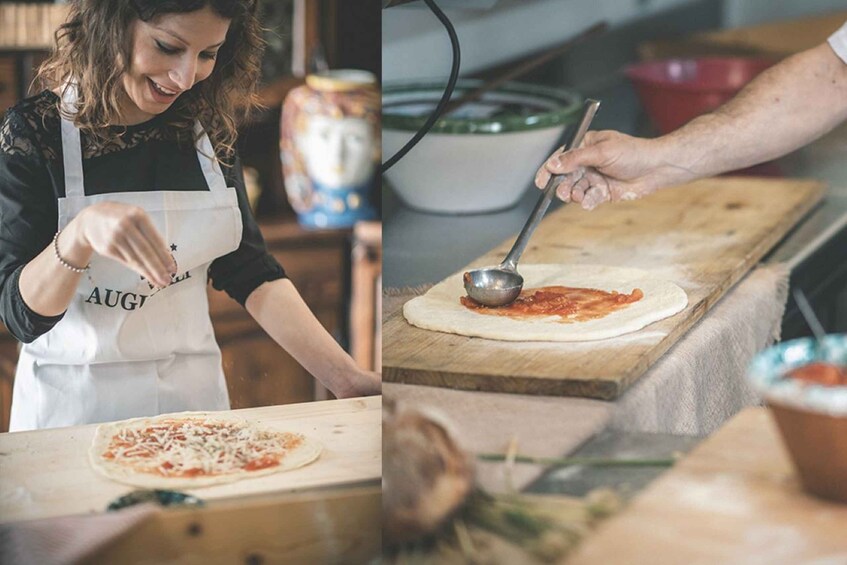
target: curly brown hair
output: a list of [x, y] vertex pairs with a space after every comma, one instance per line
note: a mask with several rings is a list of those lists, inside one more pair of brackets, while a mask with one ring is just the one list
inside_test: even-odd
[[[72, 81], [78, 84], [78, 110], [73, 119], [76, 126], [90, 135], [96, 145], [103, 146], [116, 140], [121, 131], [106, 127], [119, 123], [121, 97], [125, 96], [121, 81], [132, 56], [131, 24], [138, 19], [146, 22], [161, 14], [191, 12], [210, 6], [218, 15], [231, 21], [225, 42], [219, 50], [214, 70], [208, 78], [196, 84], [175, 101], [168, 122], [174, 129], [177, 139], [183, 141], [194, 140], [193, 123], [198, 118], [207, 132], [220, 160], [228, 164], [234, 154], [238, 120], [259, 106], [256, 92], [264, 43], [256, 13], [256, 0], [72, 0], [68, 19], [55, 33], [56, 49], [39, 69], [37, 77], [47, 88], [54, 89]], [[57, 101], [57, 106], [62, 115], [71, 118]]]

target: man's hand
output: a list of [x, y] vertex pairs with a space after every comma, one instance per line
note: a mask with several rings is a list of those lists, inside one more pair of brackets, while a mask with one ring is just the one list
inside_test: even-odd
[[604, 202], [640, 198], [660, 188], [747, 167], [779, 157], [819, 137], [847, 119], [847, 66], [827, 42], [786, 59], [759, 75], [731, 100], [712, 112], [698, 117], [671, 133], [655, 139], [642, 139], [611, 131], [587, 132], [581, 148], [551, 156], [538, 172], [535, 184], [543, 189], [552, 174], [569, 174], [568, 178], [557, 187], [557, 196], [562, 200], [580, 203], [583, 208], [591, 209]]
[[653, 192], [673, 177], [672, 171], [664, 163], [661, 156], [661, 146], [654, 140], [637, 138], [615, 131], [591, 131], [586, 133], [582, 147], [570, 151], [554, 153], [538, 171], [535, 180], [536, 187], [544, 188], [552, 175], [569, 175], [557, 186], [556, 196], [565, 202], [575, 202], [581, 204], [584, 209], [591, 210], [603, 202], [638, 199]]

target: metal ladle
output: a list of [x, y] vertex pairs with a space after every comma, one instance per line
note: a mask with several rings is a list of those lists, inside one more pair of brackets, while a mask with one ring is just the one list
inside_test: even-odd
[[[519, 295], [524, 283], [523, 277], [517, 272], [517, 264], [531, 236], [551, 203], [556, 187], [567, 175], [556, 175], [551, 177], [535, 207], [503, 262], [498, 267], [488, 267], [466, 272], [463, 277], [465, 290], [470, 298], [484, 305], [493, 307], [506, 305], [514, 301]], [[579, 146], [600, 104], [597, 100], [587, 99], [584, 104], [582, 117], [578, 126], [563, 148], [563, 152]]]

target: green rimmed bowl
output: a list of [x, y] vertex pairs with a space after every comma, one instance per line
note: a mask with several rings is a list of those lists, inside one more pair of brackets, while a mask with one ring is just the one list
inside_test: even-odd
[[[408, 206], [422, 211], [451, 214], [462, 214], [492, 212], [514, 206], [532, 182], [536, 171], [553, 149], [568, 127], [574, 127], [580, 116], [582, 97], [572, 91], [517, 83], [507, 83], [441, 118], [418, 144], [385, 174], [387, 180]], [[382, 142], [384, 158], [388, 158], [403, 146], [424, 123], [439, 101], [444, 89], [443, 83], [408, 82], [383, 85]], [[481, 81], [465, 79], [457, 83], [453, 99], [480, 85]]]
[[769, 348], [755, 356], [748, 371], [748, 376], [755, 389], [764, 397], [775, 419], [783, 440], [799, 473], [805, 491], [827, 499], [847, 503], [847, 386], [828, 386], [800, 381], [786, 376], [792, 370], [814, 362], [825, 362], [847, 367], [847, 334], [827, 335], [821, 343], [809, 338], [787, 341]]

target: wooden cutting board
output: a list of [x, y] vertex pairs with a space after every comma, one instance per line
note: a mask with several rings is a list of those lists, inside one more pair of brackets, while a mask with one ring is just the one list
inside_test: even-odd
[[571, 565], [606, 564], [692, 564], [739, 563], [778, 565], [792, 565], [802, 563], [847, 563], [847, 505], [828, 502], [804, 493], [767, 408], [751, 408], [742, 412], [633, 500], [630, 506], [588, 538], [567, 563]]
[[[236, 410], [231, 413], [271, 428], [301, 433], [321, 443], [324, 449], [319, 459], [303, 468], [221, 485], [187, 491], [207, 500], [332, 486], [378, 480], [381, 476], [381, 396]], [[88, 460], [88, 451], [97, 425], [88, 425], [37, 431], [0, 434], [0, 522], [104, 511], [109, 502], [135, 489], [102, 477], [93, 471]]]
[[[407, 323], [399, 309], [386, 317], [383, 335], [383, 379], [388, 381], [463, 389], [529, 394], [573, 396], [614, 399], [627, 389], [773, 247], [823, 196], [826, 187], [817, 181], [790, 179], [760, 179], [749, 177], [713, 178], [661, 191], [645, 199], [603, 206], [589, 213], [576, 206], [564, 206], [543, 220], [521, 260], [523, 264], [537, 263], [588, 264], [642, 268], [674, 281], [686, 291], [690, 302], [683, 312], [622, 338], [583, 343], [505, 342], [459, 336], [415, 328]], [[461, 270], [500, 263], [514, 241], [510, 239]]]

